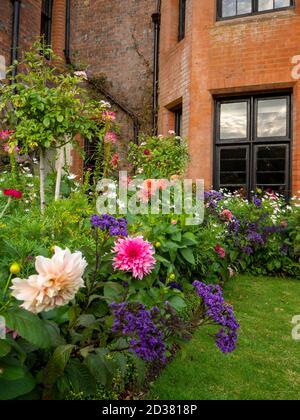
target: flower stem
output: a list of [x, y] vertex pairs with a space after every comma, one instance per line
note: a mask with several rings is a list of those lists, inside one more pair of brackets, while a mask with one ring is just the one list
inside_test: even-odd
[[46, 206], [45, 197], [45, 154], [45, 150], [42, 146], [42, 148], [40, 148], [40, 199], [41, 211], [42, 215], [44, 215]]
[[5, 206], [0, 215], [0, 219], [4, 216], [6, 212], [9, 207], [12, 200], [11, 196], [10, 198], [9, 196], [7, 204]]
[[10, 275], [4, 288], [3, 295], [3, 299], [5, 299], [7, 292], [11, 282], [12, 277], [12, 273], [10, 273]]

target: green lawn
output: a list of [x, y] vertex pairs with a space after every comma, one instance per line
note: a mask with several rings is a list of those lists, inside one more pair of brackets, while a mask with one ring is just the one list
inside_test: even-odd
[[234, 354], [227, 356], [222, 355], [216, 348], [212, 338], [207, 336], [210, 327], [203, 328], [196, 333], [193, 339], [186, 347], [186, 352], [179, 353], [176, 358], [166, 369], [158, 380], [153, 384], [149, 397], [164, 400], [180, 399], [185, 400], [249, 400], [264, 399], [268, 400], [287, 399], [300, 399], [300, 343], [292, 340], [292, 318], [296, 315], [300, 315], [300, 280], [291, 280], [260, 278], [240, 277], [231, 281], [226, 287], [225, 297], [229, 302], [234, 304], [236, 314], [241, 326], [239, 344], [238, 348]]

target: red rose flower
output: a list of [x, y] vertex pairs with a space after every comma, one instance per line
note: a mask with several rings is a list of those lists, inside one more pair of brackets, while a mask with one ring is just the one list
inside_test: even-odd
[[21, 199], [23, 195], [22, 192], [12, 189], [5, 189], [3, 192], [4, 195], [10, 197], [17, 199]]

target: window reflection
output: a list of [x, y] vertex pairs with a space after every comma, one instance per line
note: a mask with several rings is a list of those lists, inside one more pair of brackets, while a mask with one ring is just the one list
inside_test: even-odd
[[285, 187], [286, 179], [286, 166], [287, 146], [263, 146], [257, 148], [257, 171], [256, 175], [257, 179], [257, 186], [265, 188], [270, 187], [274, 190], [276, 190], [280, 187]]
[[224, 188], [233, 187], [236, 189], [241, 187], [246, 188], [247, 178], [247, 148], [222, 148], [220, 151], [220, 187]]
[[284, 99], [258, 100], [258, 105], [257, 128], [257, 138], [278, 137], [287, 137], [287, 101], [284, 97]]
[[225, 17], [235, 16], [236, 14], [236, 0], [223, 0], [222, 3], [222, 16]]
[[238, 102], [236, 103], [231, 103], [221, 104], [220, 127], [220, 137], [222, 140], [235, 139], [247, 139], [247, 131], [248, 123], [247, 112], [248, 106], [247, 102]]
[[239, 0], [237, 6], [237, 13], [238, 15], [247, 14], [252, 12], [252, 0]]

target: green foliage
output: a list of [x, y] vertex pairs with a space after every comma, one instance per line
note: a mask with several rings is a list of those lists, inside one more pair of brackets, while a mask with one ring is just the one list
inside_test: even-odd
[[0, 112], [4, 112], [2, 123], [13, 129], [14, 133], [10, 141], [12, 151], [16, 145], [21, 149], [21, 153], [25, 154], [41, 147], [47, 149], [60, 146], [67, 142], [74, 141], [76, 135], [80, 134], [85, 138], [91, 140], [93, 136], [101, 138], [104, 132], [103, 124], [101, 120], [101, 113], [103, 109], [89, 99], [85, 91], [79, 85], [80, 79], [75, 75], [64, 73], [53, 65], [53, 61], [57, 63], [58, 58], [54, 56], [52, 50], [37, 42], [30, 51], [25, 53], [24, 59], [19, 65], [19, 71], [14, 84], [0, 85]]
[[146, 179], [169, 179], [173, 176], [181, 176], [185, 174], [189, 158], [188, 146], [185, 140], [179, 137], [174, 136], [164, 137], [161, 136], [157, 137], [144, 137], [140, 139], [140, 144], [138, 145], [131, 143], [128, 157], [129, 161], [138, 173]]

